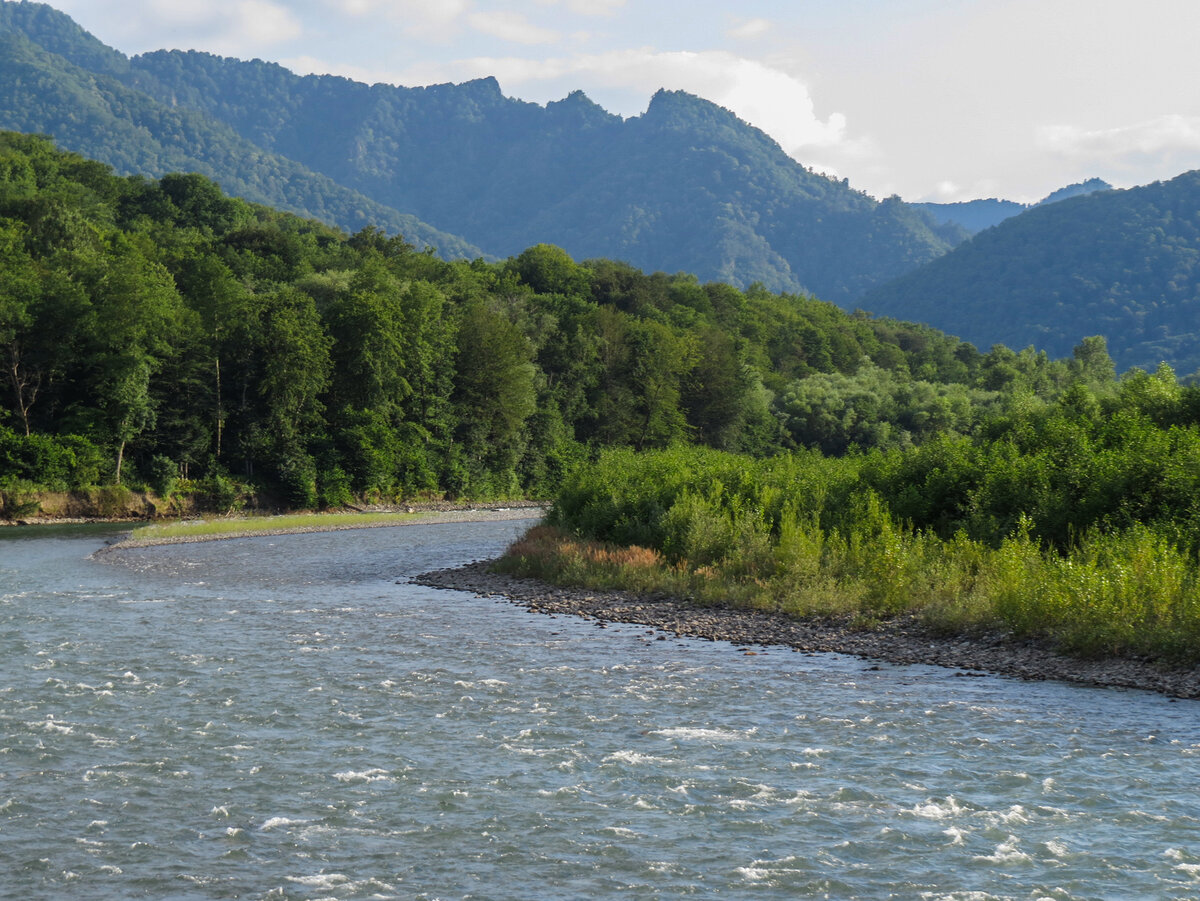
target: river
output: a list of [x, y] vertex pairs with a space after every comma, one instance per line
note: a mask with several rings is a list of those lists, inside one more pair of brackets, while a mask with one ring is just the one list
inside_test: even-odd
[[739, 898], [1117, 899], [1200, 898], [1200, 704], [1143, 693], [965, 675], [933, 667], [879, 665], [848, 657], [733, 646], [532, 613], [502, 600], [408, 584], [416, 573], [494, 555], [527, 524], [505, 522], [410, 526], [176, 545], [90, 556], [115, 533], [99, 528], [9, 528], [0, 539], [0, 898], [288, 898], [521, 899], [730, 897]]

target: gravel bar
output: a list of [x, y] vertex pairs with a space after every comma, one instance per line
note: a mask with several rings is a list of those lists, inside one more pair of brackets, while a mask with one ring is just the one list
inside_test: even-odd
[[662, 632], [661, 639], [671, 635], [727, 642], [746, 654], [750, 648], [784, 646], [804, 653], [839, 653], [887, 663], [935, 665], [957, 669], [964, 676], [994, 674], [1030, 680], [1056, 680], [1104, 687], [1146, 690], [1184, 699], [1200, 699], [1200, 666], [1173, 670], [1135, 659], [1086, 660], [1065, 656], [1040, 642], [1018, 640], [1002, 633], [980, 636], [940, 636], [910, 617], [897, 618], [867, 630], [851, 628], [845, 623], [822, 620], [799, 620], [779, 614], [726, 607], [704, 606], [664, 596], [641, 596], [628, 592], [562, 588], [539, 581], [490, 572], [490, 561], [480, 561], [463, 567], [433, 571], [416, 577], [411, 581], [430, 587], [468, 591], [484, 597], [503, 597], [536, 613], [574, 615], [594, 620], [601, 627], [610, 622], [646, 625]]

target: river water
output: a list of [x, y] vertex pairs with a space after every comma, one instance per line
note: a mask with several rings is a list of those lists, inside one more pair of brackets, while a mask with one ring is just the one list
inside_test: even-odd
[[419, 572], [496, 554], [525, 522], [412, 526], [168, 546], [90, 557], [111, 536], [92, 528], [0, 531], [0, 898], [333, 898], [502, 899], [727, 897], [738, 898], [1116, 899], [1200, 898], [1200, 704], [1142, 693], [968, 676], [939, 668], [878, 666], [853, 658], [731, 646], [528, 612], [507, 602], [407, 584]]

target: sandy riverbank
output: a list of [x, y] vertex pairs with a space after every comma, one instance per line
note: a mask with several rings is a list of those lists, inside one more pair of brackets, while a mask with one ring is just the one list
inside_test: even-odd
[[866, 632], [835, 622], [796, 620], [781, 615], [719, 607], [703, 607], [668, 597], [643, 597], [624, 592], [561, 588], [537, 581], [488, 572], [486, 561], [462, 567], [425, 573], [414, 581], [427, 586], [469, 591], [484, 596], [502, 596], [537, 613], [583, 616], [602, 625], [609, 622], [642, 624], [668, 634], [729, 642], [746, 653], [760, 646], [785, 646], [806, 653], [836, 652], [897, 664], [930, 664], [958, 669], [965, 675], [988, 673], [1034, 680], [1057, 680], [1108, 687], [1147, 690], [1181, 698], [1200, 699], [1200, 668], [1165, 669], [1137, 660], [1085, 661], [1055, 653], [1053, 649], [1037, 643], [1015, 641], [1001, 634], [978, 637], [946, 637], [935, 635], [912, 618], [892, 621]]

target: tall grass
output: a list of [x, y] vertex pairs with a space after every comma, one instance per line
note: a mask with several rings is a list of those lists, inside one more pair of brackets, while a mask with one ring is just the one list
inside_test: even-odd
[[678, 449], [639, 455], [621, 451], [604, 454], [595, 465], [576, 472], [562, 491], [547, 523], [510, 548], [502, 567], [568, 584], [665, 592], [707, 603], [731, 603], [803, 617], [842, 617], [862, 623], [915, 614], [937, 630], [954, 633], [1002, 629], [1016, 636], [1049, 639], [1069, 652], [1087, 656], [1138, 656], [1178, 662], [1200, 660], [1200, 560], [1161, 532], [1139, 525], [1107, 532], [1093, 527], [1064, 548], [1045, 547], [1024, 515], [998, 545], [974, 539], [961, 530], [948, 539], [899, 521], [881, 496], [862, 482], [855, 458], [833, 460], [807, 453], [761, 461], [706, 450]]

